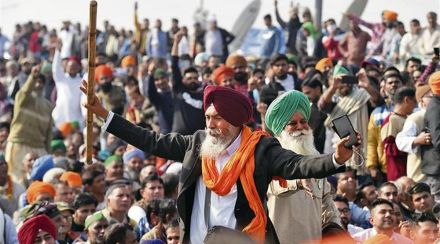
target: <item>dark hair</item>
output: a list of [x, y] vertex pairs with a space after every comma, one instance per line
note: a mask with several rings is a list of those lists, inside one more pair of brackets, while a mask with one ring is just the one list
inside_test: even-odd
[[96, 169], [86, 169], [82, 174], [82, 181], [84, 185], [92, 185], [96, 177], [97, 177], [104, 174], [104, 172], [100, 170]]
[[106, 244], [123, 243], [125, 243], [125, 239], [126, 237], [127, 231], [130, 231], [130, 229], [127, 225], [119, 223], [116, 223], [111, 225], [105, 230], [104, 239]]
[[167, 173], [169, 174], [164, 174], [160, 177], [163, 181], [164, 190], [165, 196], [166, 198], [170, 198], [177, 187], [179, 182], [179, 176], [174, 174], [171, 174]]
[[349, 202], [347, 198], [345, 196], [338, 194], [333, 198], [334, 203], [335, 202], [342, 202], [346, 204], [348, 206], [349, 206]]
[[151, 223], [150, 216], [153, 213], [159, 217], [162, 222], [167, 223], [166, 217], [171, 215], [172, 217], [176, 212], [176, 204], [174, 200], [170, 199], [166, 198], [168, 199], [154, 199], [149, 202], [146, 207], [146, 216], [149, 223]]
[[363, 191], [366, 187], [370, 186], [374, 186], [373, 182], [369, 181], [369, 182], [362, 184], [357, 191], [356, 195], [356, 199], [355, 202], [359, 201], [364, 198], [366, 198], [366, 197]]
[[7, 128], [9, 132], [10, 128], [10, 124], [7, 122], [0, 122], [0, 129], [6, 128], [6, 130]]
[[310, 79], [305, 81], [304, 81], [302, 85], [302, 87], [306, 86], [314, 89], [318, 87], [322, 90], [321, 91], [323, 90], [323, 85], [320, 80], [316, 79]]
[[332, 222], [327, 222], [329, 223], [325, 223], [322, 227], [322, 235], [323, 239], [327, 238], [331, 238], [337, 236], [339, 237], [340, 235], [344, 236], [349, 237], [349, 236], [346, 230], [343, 229], [339, 224]]
[[166, 230], [171, 229], [169, 228], [174, 228], [179, 227], [179, 223], [178, 219], [174, 219], [169, 222], [167, 228], [166, 226]]
[[386, 68], [383, 72], [384, 74], [389, 71], [394, 71], [398, 73], [399, 75], [400, 73], [400, 71], [394, 66], [390, 66]]
[[270, 62], [269, 62], [271, 66], [275, 64], [276, 62], [281, 61], [286, 61], [286, 62], [288, 61], [288, 57], [284, 54], [277, 53], [279, 54], [276, 54], [273, 56], [272, 57], [270, 60]]
[[252, 71], [252, 75], [254, 75], [258, 73], [262, 73], [264, 75], [265, 74], [265, 70], [260, 68], [256, 68]]
[[[380, 84], [379, 83], [378, 79], [375, 79], [377, 78], [371, 76], [367, 76], [368, 79], [370, 84], [377, 88], [378, 88]], [[379, 70], [378, 72], [380, 73]], [[373, 70], [372, 68], [371, 70]]]
[[[126, 81], [125, 85], [132, 84], [136, 85], [137, 87], [139, 84], [138, 80], [135, 76], [131, 75], [127, 77], [127, 81]], [[131, 82], [132, 81], [134, 82]]]
[[398, 88], [392, 98], [393, 102], [396, 104], [401, 104], [404, 100], [405, 97], [415, 98], [415, 88], [406, 86], [405, 86], [403, 87]]
[[419, 182], [420, 183], [416, 183], [415, 185], [408, 189], [408, 194], [412, 196], [413, 195], [419, 193], [426, 192], [430, 194], [431, 194], [431, 190], [429, 185], [428, 184]]
[[193, 68], [192, 66], [187, 68], [183, 71], [183, 75], [186, 75], [188, 73], [197, 73], [198, 75], [198, 71], [194, 66]]
[[271, 20], [272, 19], [270, 14], [266, 14], [263, 18], [264, 19], [270, 19]]
[[430, 11], [429, 13], [428, 11], [428, 15], [430, 15], [436, 17], [437, 17], [437, 14], [434, 12]]
[[76, 196], [72, 205], [72, 207], [76, 210], [83, 206], [90, 205], [92, 204], [95, 205], [95, 208], [98, 204], [98, 202], [96, 198], [92, 195], [88, 193], [81, 193]]
[[417, 19], [413, 19], [409, 22], [415, 24], [416, 24], [420, 26], [420, 21]]
[[388, 181], [383, 183], [382, 183], [378, 189], [379, 193], [381, 190], [381, 189], [388, 186], [392, 186], [393, 187], [397, 190], [398, 190], [398, 187], [393, 183]]
[[208, 74], [212, 74], [213, 72], [213, 70], [209, 67], [205, 67], [201, 70], [201, 74], [203, 75]]
[[329, 20], [328, 18], [325, 22], [325, 24], [329, 22], [336, 23], [335, 19], [331, 18]]
[[129, 184], [127, 184], [124, 182], [119, 182], [115, 183], [115, 182], [111, 184], [106, 191], [105, 198], [106, 199], [112, 194], [114, 190], [121, 188], [125, 188], [129, 186]]
[[429, 221], [435, 223], [437, 225], [439, 222], [435, 216], [431, 213], [429, 212], [425, 212], [427, 213], [422, 213], [416, 216], [415, 215], [415, 220], [416, 224]]
[[387, 200], [382, 198], [379, 198], [375, 200], [371, 203], [371, 210], [372, 210], [378, 206], [381, 205], [385, 204], [391, 207], [391, 208], [395, 208], [393, 207], [393, 203]]
[[[403, 83], [403, 79], [401, 75], [400, 74], [400, 73], [395, 74], [393, 73], [391, 74], [385, 75], [383, 78], [384, 82], [385, 81], [390, 78], [395, 78], [399, 79], [400, 82]], [[385, 70], [384, 74], [386, 72]]]
[[147, 185], [149, 183], [153, 181], [159, 181], [163, 186], [164, 184], [164, 182], [157, 173], [154, 173], [148, 176], [143, 180], [141, 185], [141, 189], [144, 189]]
[[418, 64], [421, 65], [422, 63], [423, 62], [419, 59], [415, 57], [411, 57], [407, 59], [405, 65], [405, 69], [409, 64], [409, 62], [413, 62]]
[[353, 168], [349, 167], [347, 167], [346, 166], [345, 171], [341, 172], [335, 174], [336, 180], [338, 182], [340, 178], [341, 175], [348, 172], [352, 172], [353, 178], [354, 179], [358, 178], [356, 176], [356, 172]]
[[44, 84], [46, 81], [46, 77], [44, 75], [40, 74], [38, 74], [35, 78], [35, 80], [42, 80], [40, 81]]

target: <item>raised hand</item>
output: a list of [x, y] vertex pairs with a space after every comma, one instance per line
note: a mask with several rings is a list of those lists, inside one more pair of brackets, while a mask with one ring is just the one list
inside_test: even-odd
[[[350, 137], [348, 136], [344, 138], [342, 138], [339, 142], [336, 147], [336, 150], [334, 155], [336, 162], [337, 163], [341, 165], [343, 164], [352, 157], [353, 151], [353, 150], [354, 149], [345, 147], [345, 143], [349, 141], [350, 139]], [[359, 146], [357, 147], [360, 147], [362, 140], [361, 136], [358, 132], [357, 134], [357, 138]]]
[[[99, 99], [96, 95], [93, 95], [93, 97], [90, 103], [84, 103], [83, 106], [90, 111], [100, 117], [104, 119], [106, 119], [109, 113], [109, 111], [104, 108], [101, 103]], [[87, 94], [87, 81], [83, 80], [80, 88], [83, 93], [86, 94]]]

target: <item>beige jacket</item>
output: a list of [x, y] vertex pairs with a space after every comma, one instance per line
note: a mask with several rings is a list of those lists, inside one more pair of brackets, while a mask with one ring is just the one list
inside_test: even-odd
[[268, 194], [268, 202], [269, 216], [272, 221], [281, 244], [310, 243], [304, 241], [315, 240], [320, 240], [322, 225], [329, 222], [334, 222], [341, 225], [338, 211], [333, 203], [331, 192], [331, 187], [326, 179], [311, 179], [311, 184], [314, 197], [310, 196], [306, 191], [297, 188], [296, 180], [289, 180], [287, 188], [282, 188], [277, 181], [272, 181], [269, 187]]

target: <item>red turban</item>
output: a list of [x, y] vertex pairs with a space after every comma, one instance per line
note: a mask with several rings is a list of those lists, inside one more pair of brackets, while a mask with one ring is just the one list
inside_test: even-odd
[[204, 92], [204, 110], [206, 111], [208, 107], [212, 104], [220, 116], [228, 122], [233, 125], [238, 127], [245, 123], [249, 122], [252, 117], [252, 105], [250, 99], [246, 96], [239, 92], [230, 88], [223, 87], [217, 86], [207, 86]]
[[99, 81], [102, 76], [109, 77], [107, 78], [112, 78], [113, 76], [113, 72], [111, 68], [109, 66], [105, 65], [99, 65], [95, 70], [95, 81]]
[[128, 67], [129, 65], [132, 66], [136, 66], [136, 61], [134, 57], [129, 55], [130, 56], [126, 56], [122, 59], [121, 63], [121, 67], [124, 68]]
[[232, 78], [234, 75], [234, 70], [231, 68], [224, 66], [226, 65], [222, 65], [213, 71], [213, 81], [218, 85], [222, 85], [223, 81], [227, 79], [228, 78]]
[[68, 61], [73, 61], [77, 63], [79, 65], [81, 65], [81, 62], [78, 56], [70, 56], [68, 59]]
[[54, 187], [50, 184], [45, 182], [38, 181], [34, 181], [29, 187], [27, 190], [27, 200], [29, 204], [35, 203], [34, 202], [35, 200], [39, 194], [43, 193], [47, 193], [51, 195], [53, 197], [55, 197], [55, 191]]
[[56, 237], [57, 231], [55, 226], [51, 219], [45, 215], [39, 215], [26, 220], [20, 228], [18, 234], [18, 239], [20, 244], [33, 244], [35, 243], [35, 239], [40, 231], [44, 231], [51, 235], [56, 241]]

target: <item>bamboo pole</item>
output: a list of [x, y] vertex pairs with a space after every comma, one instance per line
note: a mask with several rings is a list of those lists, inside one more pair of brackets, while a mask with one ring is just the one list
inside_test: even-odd
[[[87, 102], [88, 104], [92, 103], [94, 94], [95, 65], [96, 47], [96, 23], [97, 7], [97, 3], [95, 0], [91, 0], [89, 7], [89, 22], [88, 45], [88, 72], [87, 95]], [[89, 110], [87, 110], [87, 122], [86, 153], [86, 164], [92, 164], [93, 146], [93, 119], [94, 121], [93, 113]]]

